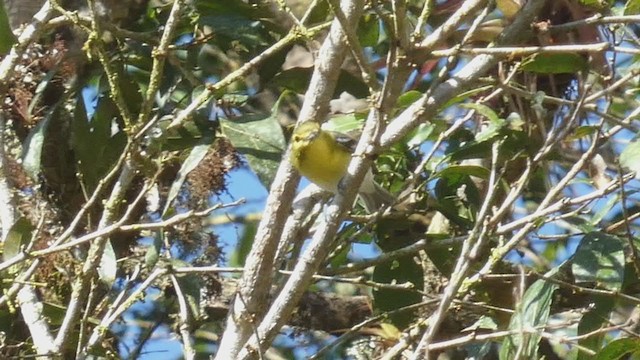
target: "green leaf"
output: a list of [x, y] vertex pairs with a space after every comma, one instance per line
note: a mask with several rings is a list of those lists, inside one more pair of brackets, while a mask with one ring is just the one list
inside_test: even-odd
[[[140, 88], [138, 84], [134, 80], [131, 76], [125, 72], [119, 76], [119, 87], [126, 104], [131, 114], [138, 114], [142, 105], [143, 101], [142, 93], [146, 91], [147, 83], [145, 82], [142, 83], [143, 88]], [[133, 120], [136, 121], [135, 117]]]
[[[506, 360], [514, 359], [518, 351], [521, 359], [538, 359], [537, 354], [538, 344], [541, 338], [540, 333], [543, 331], [549, 317], [553, 294], [557, 286], [544, 280], [537, 280], [527, 289], [521, 302], [517, 305], [516, 310], [511, 319], [509, 326], [509, 330], [519, 331], [524, 329], [526, 332], [510, 336], [504, 339], [500, 352], [500, 360]], [[556, 272], [555, 269], [546, 274], [550, 277]]]
[[[604, 325], [608, 324], [609, 315], [616, 303], [609, 298], [595, 296], [592, 302], [596, 305], [583, 315], [578, 326], [578, 335], [584, 335], [589, 334], [599, 329]], [[583, 338], [579, 341], [579, 345], [597, 351], [603, 347], [606, 337], [605, 333], [600, 332], [599, 334]], [[593, 359], [593, 356], [579, 350], [577, 360], [586, 360]]]
[[201, 16], [199, 19], [199, 25], [210, 27], [216, 38], [216, 44], [221, 47], [224, 51], [231, 50], [241, 50], [238, 52], [249, 52], [259, 47], [267, 45], [268, 34], [263, 27], [261, 22], [257, 22], [252, 19], [239, 15], [232, 14], [222, 15], [213, 15]]
[[474, 110], [478, 113], [485, 117], [492, 123], [503, 123], [505, 120], [500, 119], [493, 109], [485, 105], [476, 103], [465, 103], [460, 105], [460, 107], [466, 108]]
[[622, 152], [620, 156], [620, 164], [625, 167], [632, 171], [636, 172], [636, 178], [640, 178], [640, 141], [633, 141], [627, 145], [627, 146]]
[[104, 284], [109, 288], [112, 286], [116, 279], [117, 271], [117, 260], [115, 252], [111, 243], [110, 239], [107, 239], [98, 269], [98, 274], [100, 281]]
[[119, 112], [112, 100], [106, 97], [101, 98], [91, 119], [88, 119], [84, 102], [81, 96], [77, 96], [72, 125], [72, 144], [75, 155], [78, 161], [78, 169], [82, 175], [82, 180], [88, 192], [93, 192], [99, 182], [115, 163], [120, 156], [126, 142], [126, 136], [123, 131], [119, 131], [112, 135], [115, 125], [114, 120]]
[[378, 43], [380, 32], [380, 27], [378, 19], [373, 13], [369, 13], [362, 16], [360, 20], [359, 24], [357, 28], [357, 35], [359, 40], [362, 47], [375, 47]]
[[346, 134], [357, 132], [361, 132], [362, 127], [364, 123], [363, 117], [354, 113], [349, 114], [345, 114], [332, 117], [321, 125], [324, 130], [331, 131]]
[[500, 131], [504, 128], [507, 123], [504, 119], [500, 119], [495, 121], [491, 121], [489, 125], [479, 133], [476, 135], [475, 140], [480, 143], [493, 139], [500, 134]]
[[17, 41], [17, 40], [11, 29], [8, 17], [5, 9], [4, 0], [0, 0], [0, 56], [7, 54], [11, 48]]
[[469, 159], [477, 159], [489, 157], [491, 154], [491, 149], [492, 145], [490, 141], [485, 141], [481, 142], [471, 141], [456, 149], [447, 154], [451, 161], [459, 161]]
[[311, 3], [315, 6], [309, 11], [309, 15], [307, 18], [307, 25], [317, 24], [326, 20], [330, 12], [329, 6], [329, 2], [325, 1], [316, 1]]
[[481, 166], [469, 165], [453, 165], [445, 168], [434, 175], [436, 177], [446, 177], [454, 175], [464, 175], [477, 177], [483, 179], [488, 179], [490, 175], [490, 170], [486, 168]]
[[419, 146], [425, 141], [429, 139], [436, 127], [436, 125], [432, 123], [426, 124], [428, 123], [421, 123], [412, 133], [410, 137], [406, 141], [406, 143], [409, 148], [413, 148]]
[[308, 68], [296, 67], [294, 68], [288, 69], [278, 73], [271, 79], [270, 85], [284, 88], [299, 94], [305, 93], [308, 87], [313, 68]]
[[198, 165], [206, 155], [211, 145], [207, 142], [195, 146], [191, 151], [189, 155], [182, 164], [180, 169], [170, 188], [164, 210], [163, 211], [163, 217], [166, 215], [172, 204], [174, 199], [177, 197], [188, 174], [198, 166]]
[[589, 224], [594, 227], [598, 226], [604, 217], [612, 210], [614, 206], [618, 204], [620, 200], [619, 194], [614, 194], [616, 195], [611, 196], [607, 203], [603, 206], [594, 214], [589, 219]]
[[454, 97], [445, 103], [445, 105], [441, 109], [445, 109], [451, 106], [462, 102], [469, 98], [486, 91], [494, 91], [494, 85], [486, 85], [466, 91]]
[[49, 325], [60, 326], [64, 321], [67, 309], [66, 307], [52, 302], [43, 301], [43, 314], [46, 318]]
[[587, 69], [587, 60], [582, 56], [578, 54], [570, 53], [555, 54], [555, 53], [540, 53], [535, 55], [524, 61], [521, 67], [523, 71], [546, 74], [560, 74], [565, 73], [572, 74]]
[[200, 13], [207, 14], [232, 15], [233, 14], [245, 16], [250, 18], [258, 15], [256, 10], [259, 8], [243, 2], [212, 0], [195, 0], [195, 5]]
[[600, 10], [600, 11], [604, 10], [609, 7], [613, 0], [578, 0], [578, 3], [585, 6], [592, 8], [594, 10]]
[[634, 355], [637, 357], [640, 353], [640, 339], [634, 338], [624, 338], [615, 340], [610, 343], [596, 355], [598, 360], [616, 360], [625, 359], [627, 355]]
[[254, 49], [272, 41], [272, 33], [281, 33], [281, 26], [276, 23], [272, 24], [269, 20], [273, 17], [272, 9], [267, 7], [240, 1], [199, 0], [195, 2], [198, 12], [198, 23], [209, 27], [215, 37], [215, 45], [224, 50], [234, 50], [238, 52]]
[[[287, 59], [293, 48], [299, 45], [292, 44], [284, 47], [263, 60], [257, 69], [261, 84], [268, 83], [272, 80], [274, 76], [280, 72], [283, 65]], [[324, 1], [316, 1], [316, 9], [323, 4], [328, 8], [328, 4]]]
[[419, 91], [415, 90], [411, 90], [406, 92], [399, 96], [396, 104], [396, 108], [403, 109], [407, 108], [408, 107], [423, 96], [423, 93]]
[[[448, 219], [453, 223], [465, 229], [470, 228], [475, 220], [475, 217], [481, 203], [481, 196], [477, 187], [469, 175], [462, 172], [450, 171], [446, 171], [439, 174], [438, 179], [435, 185], [435, 196], [437, 203], [433, 207]], [[470, 168], [462, 167], [456, 169], [478, 171], [477, 167]]]
[[28, 114], [36, 114], [38, 107], [42, 106], [43, 98], [47, 93], [46, 90], [52, 88], [48, 85], [57, 86], [52, 84], [54, 81], [59, 81], [59, 77], [55, 77], [59, 74], [59, 66], [57, 65], [47, 72], [45, 76], [38, 84], [35, 91], [34, 96], [31, 100], [28, 109]]
[[580, 126], [571, 134], [567, 137], [567, 139], [572, 141], [574, 140], [578, 140], [587, 136], [596, 133], [598, 130], [598, 126], [587, 125], [585, 126]]
[[336, 268], [337, 268], [346, 264], [349, 262], [349, 254], [352, 248], [351, 246], [344, 246], [337, 250], [333, 252], [329, 263], [331, 267]]
[[265, 115], [259, 115], [245, 116], [231, 120], [225, 119], [220, 120], [222, 132], [231, 142], [235, 149], [246, 157], [250, 167], [258, 177], [264, 186], [268, 189], [275, 176], [279, 164], [286, 145], [284, 135], [277, 119], [278, 109], [280, 102], [280, 98], [274, 106], [271, 114]]
[[[461, 243], [457, 243], [448, 247], [442, 246], [432, 248], [426, 251], [429, 258], [440, 273], [447, 277], [450, 276], [455, 268], [457, 258], [461, 252]], [[438, 213], [436, 219], [444, 219], [444, 214]], [[447, 226], [447, 224], [441, 222], [437, 225], [443, 226]], [[432, 237], [437, 234], [430, 233], [428, 237]], [[431, 227], [429, 230], [433, 230]], [[451, 236], [447, 234], [447, 236]]]
[[244, 223], [244, 227], [242, 235], [238, 241], [237, 245], [230, 257], [229, 262], [230, 266], [244, 266], [246, 258], [251, 250], [257, 229], [257, 222], [253, 221], [248, 221]]
[[[390, 261], [376, 266], [374, 270], [372, 280], [378, 283], [389, 284], [412, 284], [414, 289], [423, 289], [423, 275], [421, 267], [418, 265], [412, 256], [407, 256]], [[396, 289], [378, 288], [373, 291], [374, 310], [378, 313], [395, 310], [410, 305], [418, 303], [422, 300], [422, 296], [416, 291]], [[390, 315], [390, 319], [393, 325], [400, 329], [404, 329], [413, 322], [416, 315], [415, 311], [405, 311]]]
[[475, 322], [475, 323], [468, 327], [462, 330], [462, 332], [475, 331], [482, 329], [495, 330], [499, 329], [494, 319], [490, 317], [483, 315]]
[[358, 99], [362, 99], [366, 98], [370, 95], [368, 86], [364, 83], [360, 77], [355, 76], [349, 72], [342, 69], [333, 95], [334, 98], [340, 97], [339, 96], [342, 92], [346, 92], [352, 95]]
[[[490, 153], [492, 140], [496, 139], [510, 123], [509, 121], [499, 118], [497, 114], [490, 108], [484, 105], [472, 103], [466, 103], [459, 106], [472, 109], [474, 110], [489, 120], [489, 125], [480, 132], [474, 135], [472, 139], [465, 138], [451, 142], [447, 150], [448, 154], [452, 160], [457, 161], [467, 159], [487, 157]], [[513, 131], [510, 133], [517, 133]]]
[[152, 269], [156, 264], [158, 262], [161, 249], [162, 249], [163, 241], [162, 241], [164, 232], [157, 232], [153, 238], [153, 243], [147, 249], [145, 256], [145, 264], [148, 269]]
[[[2, 257], [3, 261], [7, 261], [20, 253], [23, 247], [26, 246], [31, 239], [33, 230], [35, 229], [28, 219], [21, 217], [12, 225], [5, 239]], [[15, 265], [9, 268], [9, 273], [15, 273], [19, 271], [20, 267], [19, 265]]]
[[45, 118], [41, 121], [32, 129], [24, 143], [22, 153], [22, 165], [29, 176], [34, 179], [37, 179], [42, 170], [42, 150], [44, 145], [48, 127], [58, 108], [57, 109], [57, 104], [53, 109], [46, 114]]
[[[487, 359], [490, 351], [493, 347], [493, 343], [490, 341], [486, 341], [480, 343], [467, 345], [464, 347], [467, 352], [467, 359]], [[482, 315], [474, 324], [461, 331], [464, 332], [477, 332], [489, 330], [494, 331], [498, 329], [498, 326], [494, 320], [488, 316]]]
[[635, 15], [640, 14], [640, 0], [628, 0], [624, 7], [624, 15]]
[[616, 291], [621, 289], [624, 277], [624, 242], [616, 236], [600, 232], [592, 232], [584, 236], [577, 249], [572, 261], [572, 269], [576, 283], [587, 282], [594, 283], [598, 286], [609, 290]]

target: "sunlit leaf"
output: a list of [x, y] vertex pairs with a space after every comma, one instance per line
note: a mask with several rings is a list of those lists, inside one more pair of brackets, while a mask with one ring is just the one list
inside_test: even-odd
[[231, 142], [235, 149], [246, 157], [249, 165], [266, 188], [270, 188], [271, 183], [274, 177], [286, 146], [284, 136], [280, 125], [277, 119], [277, 111], [280, 101], [278, 101], [272, 110], [272, 114], [258, 115], [249, 115], [237, 118], [220, 120], [222, 132]]
[[599, 130], [597, 126], [585, 125], [587, 126], [580, 126], [575, 129], [567, 138], [569, 140], [578, 140], [587, 136], [595, 133]]
[[[553, 294], [557, 287], [556, 285], [541, 279], [533, 283], [526, 291], [521, 301], [517, 306], [509, 324], [509, 330], [520, 331], [524, 329], [526, 333], [519, 333], [510, 336], [504, 339], [500, 352], [500, 360], [506, 360], [514, 359], [517, 352], [522, 359], [537, 359], [538, 344], [541, 338], [541, 333], [546, 325], [549, 317]], [[552, 276], [556, 270], [547, 273], [547, 276]]]
[[115, 281], [118, 268], [116, 255], [112, 245], [110, 239], [107, 239], [98, 269], [98, 273], [100, 281], [103, 282], [109, 289]]
[[[27, 218], [21, 217], [12, 225], [4, 241], [2, 259], [6, 261], [21, 253], [23, 247], [27, 245], [31, 239], [34, 227]], [[14, 265], [9, 270], [10, 273], [15, 273], [20, 270], [20, 265]]]
[[600, 232], [593, 232], [584, 236], [577, 249], [572, 261], [572, 269], [576, 282], [581, 283], [587, 282], [592, 283], [609, 290], [616, 291], [620, 290], [624, 279], [624, 242], [616, 236]]
[[620, 156], [620, 164], [625, 167], [632, 171], [636, 172], [636, 178], [640, 178], [640, 141], [633, 141], [627, 145], [627, 146], [622, 152]]
[[611, 342], [603, 349], [597, 354], [597, 360], [612, 360], [633, 359], [637, 359], [640, 354], [640, 339], [636, 338], [621, 338], [623, 339], [618, 339]]
[[496, 0], [496, 5], [499, 10], [504, 14], [507, 19], [512, 19], [515, 15], [521, 8], [523, 4], [523, 0]]
[[625, 5], [624, 8], [624, 15], [635, 15], [640, 14], [640, 0], [628, 0]]
[[599, 154], [595, 154], [589, 162], [588, 169], [588, 174], [593, 184], [598, 190], [605, 190], [611, 181], [610, 177], [607, 173], [607, 168], [608, 166], [603, 156]]
[[484, 179], [488, 179], [490, 175], [490, 171], [486, 168], [481, 166], [467, 165], [452, 165], [434, 174], [434, 176], [439, 177], [443, 177], [453, 175], [465, 175], [472, 176]]
[[501, 119], [497, 119], [491, 121], [488, 126], [476, 135], [476, 141], [480, 143], [494, 138], [499, 134], [501, 129], [507, 124], [505, 120]]
[[412, 133], [410, 137], [406, 142], [407, 146], [410, 148], [412, 148], [420, 145], [428, 139], [429, 139], [436, 127], [436, 125], [431, 123], [427, 124], [422, 122]]
[[[492, 342], [488, 341], [475, 344], [473, 343], [465, 346], [465, 350], [467, 351], [467, 359], [483, 359], [487, 357], [492, 348]], [[482, 315], [479, 320], [469, 327], [462, 330], [462, 332], [470, 332], [489, 331], [487, 330], [495, 331], [498, 327], [494, 319], [484, 315]]]
[[483, 86], [472, 89], [464, 92], [446, 102], [443, 108], [447, 108], [452, 105], [457, 104], [486, 91], [490, 91], [494, 90], [494, 85], [486, 85], [488, 86]]
[[620, 200], [618, 194], [611, 196], [604, 206], [600, 207], [600, 208], [589, 220], [590, 224], [595, 227], [600, 224], [600, 223], [605, 217], [614, 207], [614, 206], [618, 204]]
[[396, 106], [399, 109], [405, 109], [419, 99], [424, 95], [422, 92], [414, 90], [410, 90], [400, 95], [398, 98]]
[[22, 164], [25, 170], [33, 179], [37, 179], [42, 170], [42, 153], [48, 126], [57, 110], [57, 106], [44, 116], [46, 117], [41, 121], [32, 129], [24, 143], [22, 153]]
[[60, 326], [64, 320], [67, 308], [64, 306], [49, 302], [45, 301], [43, 303], [43, 315], [46, 315], [47, 321], [50, 325]]
[[495, 320], [490, 317], [483, 315], [475, 322], [475, 323], [468, 327], [462, 330], [462, 332], [476, 331], [481, 329], [496, 330], [497, 330], [498, 326], [495, 321]]
[[609, 6], [613, 1], [611, 0], [579, 0], [578, 3], [585, 6], [589, 7], [595, 10], [603, 10]]
[[402, 333], [397, 327], [392, 324], [386, 323], [381, 323], [378, 328], [372, 329], [373, 333], [385, 340], [390, 341], [396, 341], [400, 339]]
[[471, 109], [475, 110], [475, 111], [488, 119], [492, 123], [500, 123], [500, 119], [501, 120], [495, 111], [489, 107], [485, 105], [477, 103], [467, 103], [459, 105], [461, 107]]
[[345, 114], [332, 117], [324, 123], [322, 124], [322, 128], [325, 130], [347, 134], [354, 134], [360, 132], [364, 123], [363, 117], [356, 114], [352, 113], [350, 114]]

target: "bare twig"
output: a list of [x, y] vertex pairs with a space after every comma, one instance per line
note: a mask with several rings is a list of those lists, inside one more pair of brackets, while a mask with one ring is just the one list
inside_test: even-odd
[[[506, 57], [532, 55], [530, 54], [548, 53], [552, 54], [559, 53], [601, 53], [611, 49], [611, 45], [605, 42], [604, 43], [573, 45], [528, 46], [520, 47], [503, 47], [481, 48], [461, 48], [457, 47], [452, 49], [436, 50], [429, 52], [432, 57], [444, 57], [459, 54], [457, 53], [473, 55], [485, 54], [500, 55]], [[614, 48], [614, 50], [620, 50]]]
[[182, 338], [184, 359], [191, 360], [195, 359], [196, 353], [193, 340], [191, 336], [192, 328], [191, 322], [192, 314], [191, 316], [185, 295], [182, 290], [179, 281], [175, 275], [171, 274], [170, 277], [177, 296], [179, 307], [179, 331]]

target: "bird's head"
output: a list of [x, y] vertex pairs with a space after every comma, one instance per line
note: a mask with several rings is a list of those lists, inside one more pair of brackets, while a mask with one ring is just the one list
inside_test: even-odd
[[297, 126], [293, 133], [291, 138], [294, 147], [299, 146], [303, 146], [307, 145], [315, 139], [319, 135], [321, 130], [320, 126], [317, 122], [311, 121], [307, 121]]

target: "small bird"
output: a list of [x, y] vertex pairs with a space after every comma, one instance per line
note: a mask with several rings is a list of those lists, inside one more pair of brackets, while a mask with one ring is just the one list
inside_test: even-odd
[[[336, 194], [339, 189], [340, 182], [346, 173], [353, 152], [357, 141], [346, 134], [323, 130], [317, 122], [307, 121], [297, 126], [292, 135], [292, 148], [290, 160], [299, 173], [323, 189]], [[394, 197], [374, 181], [372, 172], [368, 171], [359, 189], [359, 196], [366, 210], [370, 213], [376, 212], [382, 207], [393, 203]]]

